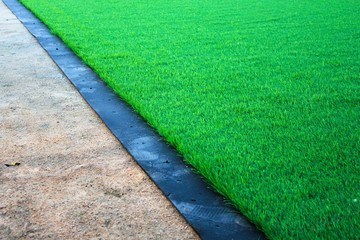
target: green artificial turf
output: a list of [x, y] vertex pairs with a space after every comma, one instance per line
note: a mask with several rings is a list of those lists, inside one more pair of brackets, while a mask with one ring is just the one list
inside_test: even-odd
[[360, 155], [360, 5], [358, 0], [296, 0], [203, 0], [86, 0], [21, 0], [29, 8], [57, 34], [123, 98], [129, 103], [195, 167], [220, 192], [229, 198], [237, 208], [267, 234], [270, 239], [357, 239], [360, 235]]

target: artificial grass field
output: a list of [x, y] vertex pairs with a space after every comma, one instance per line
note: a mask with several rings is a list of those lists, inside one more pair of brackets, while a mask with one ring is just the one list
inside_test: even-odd
[[357, 239], [360, 235], [360, 165], [359, 161], [360, 133], [360, 4], [358, 0], [311, 1], [307, 0], [287, 1], [257, 0], [176, 0], [172, 1], [162, 0], [83, 0], [21, 0], [29, 8], [57, 34], [123, 98], [129, 103], [195, 167], [220, 192], [229, 198], [237, 208], [267, 234], [270, 239]]

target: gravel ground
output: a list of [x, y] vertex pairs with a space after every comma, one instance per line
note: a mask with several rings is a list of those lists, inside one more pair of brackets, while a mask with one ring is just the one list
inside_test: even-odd
[[[37, 42], [1, 1], [0, 6], [0, 171], [0, 239], [198, 239], [198, 236], [166, 199], [103, 124]], [[19, 162], [19, 166], [8, 166], [4, 164]]]

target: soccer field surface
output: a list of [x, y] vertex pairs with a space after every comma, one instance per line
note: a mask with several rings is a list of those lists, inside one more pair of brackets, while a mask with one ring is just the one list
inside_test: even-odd
[[360, 32], [360, 5], [358, 0], [311, 1], [307, 0], [290, 1], [212, 0], [153, 1], [137, 0], [89, 0], [85, 1], [67, 0], [21, 0], [31, 10], [112, 88], [172, 145], [176, 148], [186, 161], [197, 169], [215, 189], [231, 200], [234, 205], [272, 239], [354, 239], [360, 235]]

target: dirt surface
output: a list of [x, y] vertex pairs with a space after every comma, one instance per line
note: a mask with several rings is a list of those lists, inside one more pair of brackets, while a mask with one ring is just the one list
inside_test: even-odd
[[[0, 239], [197, 239], [198, 237], [181, 216], [171, 205], [99, 119], [36, 41], [1, 1], [0, 6], [0, 188]], [[20, 165], [7, 167], [5, 164], [19, 161]]]

